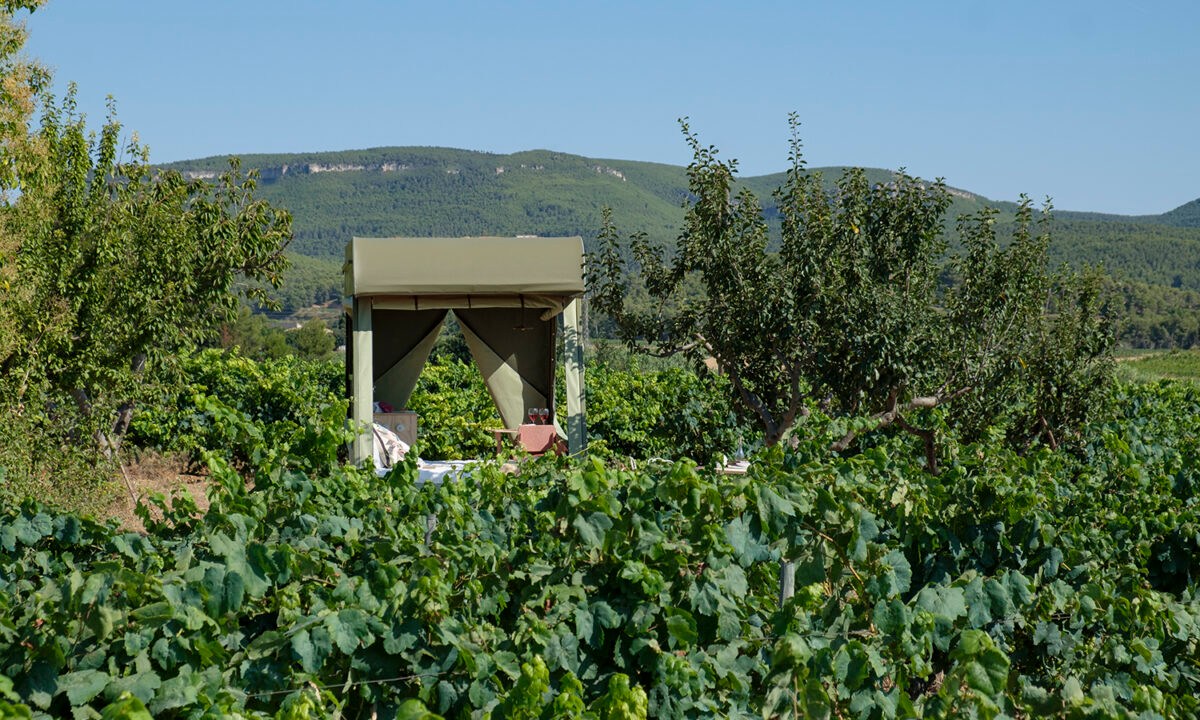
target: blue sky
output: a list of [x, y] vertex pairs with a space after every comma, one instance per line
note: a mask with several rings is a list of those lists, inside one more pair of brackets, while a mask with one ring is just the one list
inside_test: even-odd
[[349, 149], [390, 145], [435, 145], [499, 152], [544, 148], [596, 157], [687, 164], [689, 156], [675, 119], [689, 115], [693, 129], [751, 176], [786, 168], [788, 112], [798, 112], [809, 163], [901, 168], [999, 199], [1052, 196], [1060, 209], [1132, 213], [1161, 213], [1200, 196], [1200, 2], [1186, 1], [942, 2], [625, 2], [446, 2], [274, 0], [52, 0], [29, 19], [30, 53], [54, 69], [60, 91], [68, 80], [79, 83], [81, 107], [98, 123], [108, 94], [115, 96], [121, 121], [151, 147], [153, 160], [162, 162], [213, 155]]

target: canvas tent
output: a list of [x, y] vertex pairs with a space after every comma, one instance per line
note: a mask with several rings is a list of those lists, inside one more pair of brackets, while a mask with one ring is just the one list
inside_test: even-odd
[[[584, 292], [582, 238], [510, 237], [414, 238], [355, 238], [347, 245], [344, 272], [345, 309], [348, 315], [347, 368], [352, 420], [356, 427], [369, 427], [374, 401], [385, 401], [397, 408], [405, 407], [449, 311], [455, 314], [475, 363], [479, 367], [505, 426], [513, 430], [522, 423], [528, 407], [554, 408], [555, 356], [560, 337], [564, 347], [568, 421], [566, 432], [570, 452], [580, 452], [585, 446], [582, 345], [579, 333], [579, 298]], [[370, 432], [359, 435], [352, 453], [356, 463], [370, 458]]]

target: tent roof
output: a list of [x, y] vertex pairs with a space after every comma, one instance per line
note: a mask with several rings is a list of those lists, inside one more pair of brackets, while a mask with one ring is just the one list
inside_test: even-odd
[[400, 295], [539, 295], [575, 296], [584, 293], [582, 238], [577, 237], [475, 237], [441, 238], [431, 237], [353, 238], [346, 248], [345, 291], [347, 296]]

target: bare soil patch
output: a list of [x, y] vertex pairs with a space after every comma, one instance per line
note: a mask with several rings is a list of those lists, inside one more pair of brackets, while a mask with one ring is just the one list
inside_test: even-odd
[[115, 499], [105, 510], [104, 517], [119, 519], [122, 528], [138, 532], [145, 532], [144, 525], [134, 512], [135, 503], [134, 497], [144, 501], [152, 493], [160, 493], [169, 499], [188, 494], [202, 512], [206, 511], [209, 505], [207, 491], [210, 481], [206, 473], [191, 466], [186, 455], [178, 453], [163, 455], [149, 451], [144, 451], [121, 467], [125, 477], [116, 478], [121, 490]]

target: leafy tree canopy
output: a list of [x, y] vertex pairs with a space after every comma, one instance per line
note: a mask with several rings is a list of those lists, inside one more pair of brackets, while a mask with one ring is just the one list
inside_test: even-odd
[[[74, 86], [60, 102], [44, 90], [44, 73], [14, 60], [20, 43], [10, 3], [1, 19], [4, 87], [20, 86], [26, 95], [5, 97], [4, 149], [6, 153], [0, 188], [8, 202], [0, 208], [4, 240], [0, 290], [0, 401], [10, 412], [9, 421], [34, 423], [7, 435], [28, 446], [33, 425], [64, 429], [71, 438], [96, 438], [106, 453], [118, 446], [134, 404], [146, 391], [144, 367], [163, 362], [211, 337], [220, 322], [236, 318], [240, 295], [265, 300], [263, 285], [277, 285], [286, 266], [285, 247], [291, 236], [291, 215], [255, 198], [255, 176], [242, 174], [236, 161], [214, 182], [184, 179], [177, 171], [155, 172], [137, 138], [124, 139], [111, 102], [108, 117], [98, 132], [90, 132], [76, 107]], [[31, 118], [35, 101], [43, 107], [39, 122]]]
[[[609, 216], [587, 274], [596, 307], [615, 318], [626, 341], [649, 352], [715, 359], [728, 378], [742, 413], [758, 423], [768, 444], [778, 443], [815, 404], [835, 414], [870, 415], [875, 426], [896, 424], [925, 438], [929, 468], [936, 469], [933, 427], [918, 427], [931, 409], [952, 404], [951, 423], [975, 435], [998, 423], [1017, 442], [1041, 438], [1053, 445], [1095, 406], [1108, 376], [1110, 336], [1095, 275], [1047, 271], [1049, 207], [1036, 222], [1028, 198], [1019, 205], [1011, 239], [1002, 245], [995, 234], [995, 210], [983, 210], [958, 222], [963, 253], [947, 261], [943, 229], [951, 195], [940, 181], [930, 184], [898, 172], [892, 182], [871, 184], [862, 170], [849, 170], [829, 193], [818, 173], [806, 171], [794, 116], [789, 170], [775, 197], [783, 226], [778, 251], [770, 248], [768, 225], [755, 194], [735, 186], [736, 162], [723, 160], [682, 124], [694, 158], [688, 170], [690, 192], [683, 229], [672, 246], [653, 245], [643, 234], [631, 236], [632, 262], [622, 251], [622, 241]], [[632, 282], [642, 282], [653, 302], [633, 307], [626, 302]], [[833, 449], [845, 451], [862, 428], [850, 428]], [[960, 278], [948, 289], [938, 280], [943, 277]], [[695, 279], [704, 291], [686, 292]]]

